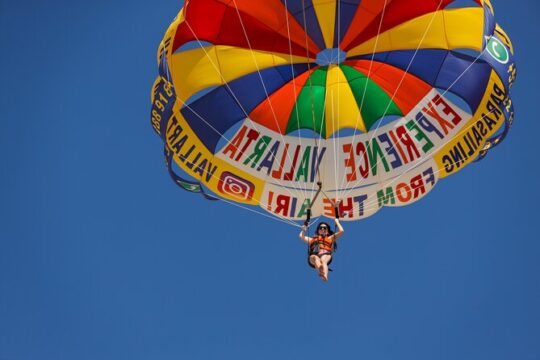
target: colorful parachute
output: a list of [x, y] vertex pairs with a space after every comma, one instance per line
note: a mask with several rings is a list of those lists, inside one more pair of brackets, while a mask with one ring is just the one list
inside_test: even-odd
[[[458, 171], [468, 164], [483, 157], [490, 148], [502, 141], [512, 123], [514, 109], [508, 93], [516, 75], [511, 41], [495, 21], [491, 1], [406, 0], [186, 0], [183, 8], [168, 29], [158, 51], [159, 75], [152, 89], [152, 125], [165, 143], [165, 157], [169, 172], [179, 186], [210, 199], [220, 199], [257, 206], [280, 218], [296, 220], [305, 218], [307, 209], [311, 208], [313, 215], [334, 216], [335, 201], [347, 220], [363, 219], [385, 206], [400, 206], [412, 203], [427, 194], [440, 179]], [[324, 194], [313, 201], [320, 186]]]

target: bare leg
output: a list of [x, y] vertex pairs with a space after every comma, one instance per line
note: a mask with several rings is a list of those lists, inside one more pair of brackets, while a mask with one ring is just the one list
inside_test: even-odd
[[321, 260], [318, 256], [314, 255], [311, 255], [309, 259], [311, 264], [319, 271], [319, 276], [323, 277], [322, 276], [324, 270], [323, 269], [323, 264]]
[[324, 281], [328, 281], [328, 263], [331, 259], [331, 255], [323, 255], [320, 260], [321, 260], [322, 266], [322, 276], [321, 276]]

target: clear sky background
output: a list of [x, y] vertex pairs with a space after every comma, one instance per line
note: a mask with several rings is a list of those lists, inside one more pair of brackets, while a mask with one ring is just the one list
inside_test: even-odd
[[169, 178], [162, 160], [162, 142], [149, 125], [150, 89], [157, 72], [155, 52], [163, 34], [182, 4], [177, 0], [14, 1], [0, 0], [0, 349], [0, 360], [239, 359], [304, 359], [540, 360], [540, 282], [539, 189], [538, 108], [539, 2], [494, 0], [497, 20], [514, 40], [519, 76], [512, 91], [517, 121], [506, 141], [482, 161], [443, 181], [424, 199], [408, 207], [385, 209], [365, 221], [345, 224], [346, 232], [335, 260], [329, 284], [324, 284], [306, 264], [305, 247], [297, 238], [297, 229], [224, 203], [209, 202], [177, 188]]

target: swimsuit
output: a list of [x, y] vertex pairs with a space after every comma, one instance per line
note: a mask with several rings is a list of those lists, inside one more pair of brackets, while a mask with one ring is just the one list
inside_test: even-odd
[[332, 256], [333, 252], [333, 247], [334, 239], [333, 241], [333, 235], [328, 237], [324, 237], [320, 236], [312, 238], [309, 243], [308, 261], [309, 267], [316, 268], [309, 260], [312, 254], [321, 258], [325, 255], [330, 255], [331, 257], [328, 263], [328, 266], [332, 262], [333, 258]]

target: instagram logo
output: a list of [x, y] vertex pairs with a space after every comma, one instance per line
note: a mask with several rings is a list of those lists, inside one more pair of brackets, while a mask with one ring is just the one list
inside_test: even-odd
[[254, 184], [233, 174], [229, 172], [225, 171], [221, 175], [218, 185], [218, 190], [222, 193], [231, 196], [235, 197], [241, 200], [251, 200], [253, 195], [254, 189]]

